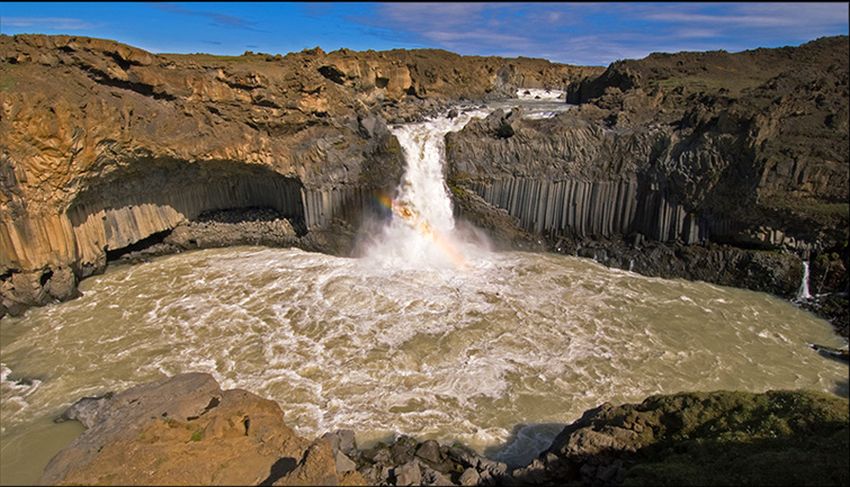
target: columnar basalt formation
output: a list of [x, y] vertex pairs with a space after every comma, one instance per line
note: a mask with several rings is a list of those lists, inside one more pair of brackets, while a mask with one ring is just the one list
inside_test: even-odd
[[[507, 113], [499, 111], [447, 137], [448, 178], [455, 197], [472, 191], [493, 207], [504, 209], [524, 230], [546, 237], [553, 247], [578, 249], [589, 244], [619, 239], [629, 244], [606, 246], [610, 254], [640, 248], [640, 241], [651, 240], [677, 245], [725, 243], [743, 251], [787, 251], [804, 258], [826, 256], [821, 274], [832, 273], [830, 285], [821, 291], [847, 291], [848, 183], [850, 168], [848, 133], [848, 37], [824, 38], [796, 48], [762, 49], [733, 54], [723, 52], [655, 54], [642, 60], [613, 63], [603, 74], [571, 85], [567, 98], [578, 106], [549, 120], [524, 119], [519, 108]], [[782, 281], [800, 281], [801, 266], [784, 266], [796, 274]], [[791, 297], [787, 284], [770, 291]], [[620, 267], [628, 267], [630, 259], [615, 259]], [[668, 275], [646, 269], [649, 274]]]
[[526, 230], [555, 237], [565, 235], [582, 238], [591, 237], [610, 237], [638, 232], [658, 241], [681, 241], [692, 244], [706, 239], [707, 230], [697, 215], [689, 212], [680, 204], [672, 203], [659, 191], [647, 190], [641, 191], [636, 176], [628, 179], [618, 181], [544, 180], [529, 178], [508, 178], [485, 182], [471, 182], [469, 187], [492, 205], [507, 209], [511, 215], [515, 215]]
[[0, 297], [0, 314], [75, 296], [77, 279], [103, 269], [107, 255], [194, 218], [204, 211], [243, 207], [268, 207], [310, 230], [323, 230], [338, 221], [355, 222], [370, 206], [376, 193], [393, 191], [404, 167], [401, 152], [384, 121], [404, 121], [451, 101], [506, 95], [521, 86], [560, 88], [599, 69], [552, 64], [544, 60], [466, 57], [435, 50], [373, 52], [307, 50], [285, 56], [247, 53], [236, 57], [201, 55], [156, 55], [117, 42], [79, 37], [21, 35], [0, 37], [0, 180]]

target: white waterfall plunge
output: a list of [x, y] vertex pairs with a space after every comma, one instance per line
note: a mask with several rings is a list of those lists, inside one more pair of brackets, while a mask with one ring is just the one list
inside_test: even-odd
[[480, 248], [461, 237], [456, 230], [450, 195], [444, 179], [445, 147], [445, 134], [462, 129], [473, 117], [485, 117], [490, 110], [479, 109], [462, 113], [454, 118], [442, 117], [427, 120], [423, 122], [396, 126], [391, 129], [402, 147], [407, 167], [403, 178], [393, 198], [383, 198], [383, 204], [392, 210], [393, 218], [379, 237], [366, 252], [366, 256], [394, 267], [412, 267], [465, 268], [469, 259], [482, 252]]
[[803, 262], [804, 271], [802, 281], [796, 297], [797, 301], [807, 300], [812, 298], [809, 289], [810, 270], [808, 260]]

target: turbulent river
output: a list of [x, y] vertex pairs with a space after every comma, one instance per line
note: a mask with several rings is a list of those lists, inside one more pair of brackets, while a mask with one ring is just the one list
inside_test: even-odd
[[0, 469], [3, 483], [34, 482], [48, 458], [82, 429], [74, 424], [53, 425], [50, 420], [76, 399], [188, 371], [210, 372], [227, 388], [240, 387], [280, 402], [289, 425], [308, 438], [336, 428], [354, 428], [361, 444], [402, 433], [449, 442], [457, 440], [508, 462], [519, 462], [547, 445], [562, 425], [602, 402], [638, 401], [651, 394], [726, 389], [753, 391], [803, 388], [847, 393], [847, 367], [812, 352], [807, 343], [842, 346], [827, 323], [779, 299], [764, 294], [694, 282], [652, 278], [606, 268], [591, 260], [545, 254], [489, 252], [458, 237], [440, 172], [443, 133], [460, 128], [472, 114], [394, 128], [411, 166], [395, 198], [385, 198], [394, 218], [357, 258], [343, 258], [297, 250], [248, 247], [198, 251], [166, 257], [142, 265], [117, 267], [81, 282], [82, 298], [30, 311], [22, 317], [0, 320], [2, 347], [2, 436]]

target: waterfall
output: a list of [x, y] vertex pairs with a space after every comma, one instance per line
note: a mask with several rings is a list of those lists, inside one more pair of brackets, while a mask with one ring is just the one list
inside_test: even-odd
[[809, 290], [809, 281], [810, 275], [809, 262], [804, 260], [803, 265], [804, 271], [801, 284], [797, 294], [796, 299], [799, 301], [811, 299], [812, 297]]
[[634, 259], [630, 259], [629, 263], [629, 267], [628, 269], [630, 272], [633, 271], [634, 267]]
[[470, 253], [478, 250], [457, 235], [449, 190], [446, 184], [443, 171], [445, 163], [445, 137], [447, 133], [460, 130], [474, 117], [485, 117], [489, 110], [476, 110], [463, 113], [453, 118], [445, 116], [414, 123], [391, 127], [392, 134], [396, 136], [402, 148], [406, 163], [406, 171], [394, 197], [381, 197], [381, 203], [392, 211], [393, 218], [367, 252], [367, 256], [402, 267], [447, 267], [464, 268]]

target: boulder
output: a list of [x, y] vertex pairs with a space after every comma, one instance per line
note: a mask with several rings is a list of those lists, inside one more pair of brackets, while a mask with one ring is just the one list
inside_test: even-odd
[[421, 478], [420, 465], [418, 461], [414, 459], [393, 469], [393, 475], [395, 478], [395, 485], [402, 486], [419, 485], [421, 482]]
[[[138, 386], [112, 396], [87, 400], [75, 405], [68, 414], [84, 421], [90, 428], [49, 461], [39, 484], [117, 484], [130, 485], [197, 484], [222, 485], [253, 484], [273, 480], [297, 466], [313, 475], [316, 470], [313, 457], [303, 454], [308, 442], [294, 433], [283, 421], [283, 413], [276, 403], [239, 389], [223, 391], [210, 374], [190, 373]], [[334, 462], [331, 456], [330, 473], [335, 476]], [[80, 414], [87, 408], [93, 412]]]

